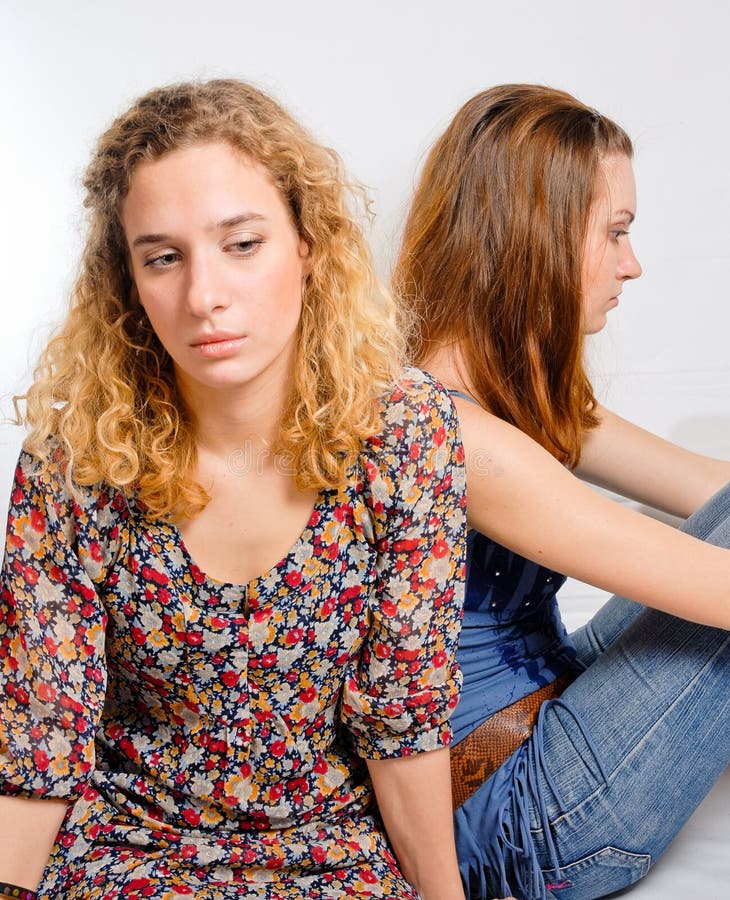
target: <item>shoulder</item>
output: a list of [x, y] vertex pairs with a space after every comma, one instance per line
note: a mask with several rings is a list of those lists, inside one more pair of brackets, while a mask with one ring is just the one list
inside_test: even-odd
[[444, 478], [455, 487], [462, 485], [464, 457], [456, 411], [448, 393], [431, 375], [415, 368], [406, 367], [388, 395], [382, 399], [381, 430], [366, 442], [363, 455], [366, 480], [372, 484], [387, 482], [392, 496], [399, 492], [408, 495], [409, 487], [416, 481]]
[[414, 367], [406, 366], [391, 391], [380, 400], [382, 415], [380, 433], [370, 440], [376, 443], [386, 440], [400, 440], [409, 433], [421, 430], [431, 431], [440, 426], [453, 426], [457, 424], [455, 409], [450, 395], [442, 385], [428, 373]]
[[91, 520], [106, 525], [127, 507], [126, 500], [119, 490], [104, 484], [83, 485], [70, 481], [68, 477], [68, 460], [60, 441], [54, 437], [49, 437], [36, 453], [23, 448], [20, 454], [15, 472], [12, 503], [27, 503], [45, 507], [50, 520], [75, 520], [79, 525]]

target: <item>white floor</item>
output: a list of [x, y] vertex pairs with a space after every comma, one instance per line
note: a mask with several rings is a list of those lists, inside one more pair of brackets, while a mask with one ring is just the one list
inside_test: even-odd
[[730, 900], [730, 768], [697, 810], [673, 844], [646, 877], [629, 891], [625, 892], [626, 900], [676, 900]]

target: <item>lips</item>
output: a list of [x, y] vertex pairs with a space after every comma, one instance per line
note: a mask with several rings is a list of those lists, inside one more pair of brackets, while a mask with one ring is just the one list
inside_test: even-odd
[[226, 356], [235, 352], [244, 344], [247, 339], [246, 335], [240, 335], [222, 332], [217, 332], [210, 335], [203, 336], [195, 341], [191, 346], [203, 356], [211, 358]]
[[197, 339], [193, 341], [191, 345], [195, 347], [244, 339], [244, 335], [228, 332], [218, 331], [210, 334], [202, 335]]

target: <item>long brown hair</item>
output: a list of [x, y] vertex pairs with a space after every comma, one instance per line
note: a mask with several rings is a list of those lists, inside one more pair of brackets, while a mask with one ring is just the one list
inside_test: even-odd
[[148, 92], [115, 120], [101, 138], [84, 179], [89, 225], [80, 271], [68, 315], [42, 355], [30, 391], [15, 400], [18, 418], [31, 427], [24, 446], [41, 459], [49, 453], [47, 437], [53, 435], [64, 450], [70, 487], [101, 482], [136, 493], [156, 516], [194, 514], [208, 502], [205, 490], [191, 479], [197, 444], [196, 427], [179, 394], [171, 360], [142, 314], [130, 273], [119, 209], [138, 163], [201, 143], [224, 141], [263, 166], [279, 189], [297, 230], [308, 246], [310, 267], [303, 288], [303, 308], [289, 402], [283, 413], [277, 447], [302, 488], [331, 488], [340, 484], [361, 450], [362, 442], [380, 427], [377, 401], [399, 375], [404, 352], [391, 297], [378, 280], [360, 222], [367, 202], [361, 189], [347, 179], [337, 153], [322, 146], [271, 97], [245, 82], [223, 79], [173, 85]]
[[631, 140], [619, 126], [564, 92], [536, 85], [502, 85], [477, 94], [460, 109], [427, 158], [408, 217], [394, 279], [397, 290], [414, 315], [410, 347], [413, 360], [422, 365], [436, 347], [459, 341], [467, 382], [483, 406], [531, 436], [559, 460], [573, 468], [579, 462], [582, 433], [597, 424], [594, 393], [584, 370], [581, 325], [581, 258], [590, 208], [595, 195], [601, 157], [610, 153], [632, 154]]

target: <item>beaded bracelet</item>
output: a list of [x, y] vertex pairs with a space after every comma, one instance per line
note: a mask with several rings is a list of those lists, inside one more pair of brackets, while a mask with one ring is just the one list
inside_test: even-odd
[[3, 882], [0, 882], [0, 895], [2, 895], [19, 900], [36, 900], [37, 896], [36, 892], [30, 890], [19, 886]]

